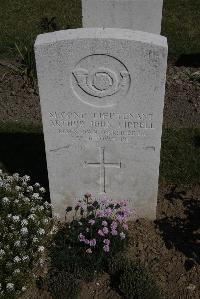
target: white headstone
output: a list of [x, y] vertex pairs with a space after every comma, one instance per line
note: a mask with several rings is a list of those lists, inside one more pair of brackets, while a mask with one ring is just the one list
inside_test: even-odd
[[39, 35], [36, 40], [35, 47], [43, 123], [51, 198], [55, 211], [63, 216], [66, 206], [73, 204], [87, 192], [97, 198], [105, 192], [114, 199], [120, 200], [127, 199], [135, 210], [138, 217], [146, 217], [154, 219], [156, 214], [157, 193], [159, 168], [166, 70], [167, 62], [167, 43], [166, 38], [152, 34], [123, 29], [99, 29], [76, 29]]
[[89, 27], [126, 28], [134, 30], [138, 30], [153, 33], [160, 34], [161, 30], [162, 10], [163, 4], [163, 0], [82, 0], [82, 19], [83, 27]]

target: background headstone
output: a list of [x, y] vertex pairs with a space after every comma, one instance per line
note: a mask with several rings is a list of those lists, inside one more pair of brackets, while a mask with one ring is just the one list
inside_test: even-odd
[[137, 216], [154, 219], [156, 214], [161, 138], [167, 58], [167, 43], [166, 38], [152, 34], [123, 29], [95, 29], [89, 28], [62, 31], [40, 35], [36, 39], [35, 48], [42, 114], [51, 198], [55, 211], [63, 216], [67, 205], [73, 204], [87, 192], [97, 198], [105, 192], [114, 199], [120, 200], [127, 199], [135, 210]]
[[82, 0], [82, 19], [83, 27], [99, 27], [114, 28], [112, 27], [121, 28], [126, 28], [134, 30], [138, 30], [153, 33], [160, 34], [161, 30], [163, 0]]

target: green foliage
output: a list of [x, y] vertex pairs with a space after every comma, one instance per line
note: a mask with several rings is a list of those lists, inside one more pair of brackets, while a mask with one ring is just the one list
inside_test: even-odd
[[109, 270], [111, 277], [111, 282], [112, 286], [116, 289], [123, 298], [128, 299], [160, 299], [160, 292], [153, 279], [146, 269], [139, 265], [135, 262], [127, 257], [120, 256], [116, 259], [110, 260], [109, 265]]
[[79, 281], [71, 274], [63, 270], [59, 271], [54, 269], [54, 270], [49, 271], [49, 272], [46, 278], [47, 280], [48, 289], [54, 299], [61, 299], [65, 298], [76, 299], [79, 289]]

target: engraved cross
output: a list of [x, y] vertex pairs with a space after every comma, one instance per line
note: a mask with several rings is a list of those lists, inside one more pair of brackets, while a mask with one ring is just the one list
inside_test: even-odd
[[100, 193], [105, 193], [106, 191], [106, 168], [121, 168], [121, 162], [117, 163], [111, 163], [105, 162], [105, 148], [101, 147], [100, 149], [99, 147], [100, 158], [100, 162], [93, 163], [85, 161], [86, 166], [96, 167], [100, 167]]

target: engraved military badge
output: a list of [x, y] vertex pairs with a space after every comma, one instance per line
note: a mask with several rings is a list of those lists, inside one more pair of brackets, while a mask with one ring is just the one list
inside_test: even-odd
[[100, 107], [107, 107], [112, 106], [116, 104], [127, 94], [130, 87], [130, 75], [128, 70], [122, 62], [115, 58], [111, 56], [104, 54], [97, 54], [88, 56], [79, 61], [72, 73], [72, 88], [77, 98], [86, 104], [93, 106]]

